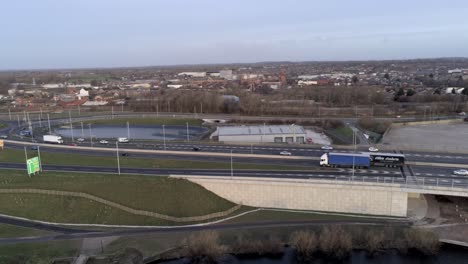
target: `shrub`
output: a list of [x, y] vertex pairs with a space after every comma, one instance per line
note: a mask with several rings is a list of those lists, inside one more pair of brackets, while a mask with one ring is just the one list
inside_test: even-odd
[[204, 231], [198, 233], [192, 234], [186, 239], [184, 240], [185, 250], [184, 255], [189, 258], [190, 258], [192, 262], [201, 263], [215, 263], [218, 258], [226, 252], [226, 247], [219, 244], [219, 233], [212, 231]]
[[308, 231], [300, 231], [293, 233], [290, 238], [290, 242], [291, 246], [295, 249], [297, 256], [306, 260], [311, 258], [313, 254], [317, 251], [318, 244], [318, 240], [317, 237], [314, 232]]
[[440, 243], [438, 238], [436, 234], [428, 230], [420, 229], [415, 229], [411, 228], [404, 231], [403, 235], [406, 242], [407, 247], [410, 249], [414, 249], [426, 255], [433, 255], [437, 253], [440, 247]]
[[367, 231], [365, 235], [365, 248], [368, 252], [372, 254], [376, 252], [378, 250], [383, 248], [384, 247], [384, 243], [385, 237], [384, 232], [372, 229], [372, 230]]
[[352, 249], [352, 239], [351, 235], [340, 226], [334, 226], [330, 227], [324, 227], [321, 231], [319, 238], [319, 245], [320, 251], [329, 256], [337, 258], [343, 258], [347, 256]]

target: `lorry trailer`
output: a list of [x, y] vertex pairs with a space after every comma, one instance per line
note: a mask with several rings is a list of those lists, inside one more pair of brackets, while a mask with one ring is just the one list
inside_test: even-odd
[[62, 144], [63, 142], [63, 140], [61, 136], [49, 135], [45, 135], [43, 136], [43, 140], [45, 143]]
[[400, 167], [404, 166], [405, 162], [405, 155], [401, 154], [393, 153], [374, 153], [370, 152], [368, 153], [367, 153], [370, 157], [371, 164], [374, 166], [396, 167]]
[[320, 159], [320, 166], [331, 167], [344, 167], [367, 168], [373, 166], [398, 167], [404, 166], [405, 162], [405, 157], [403, 154], [389, 153], [362, 152], [356, 153], [338, 153], [330, 152], [322, 155]]
[[326, 153], [321, 156], [320, 162], [320, 166], [331, 167], [347, 167], [364, 168], [368, 168], [371, 166], [370, 159], [369, 155], [361, 153], [339, 153], [329, 152], [331, 153]]

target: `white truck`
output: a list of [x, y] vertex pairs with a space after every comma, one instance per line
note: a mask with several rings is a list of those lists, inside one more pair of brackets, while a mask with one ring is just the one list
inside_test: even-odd
[[128, 138], [123, 137], [119, 137], [118, 140], [119, 143], [128, 143], [129, 142]]
[[62, 144], [63, 142], [63, 140], [61, 136], [49, 135], [44, 135], [43, 138], [43, 142], [48, 143], [58, 144]]

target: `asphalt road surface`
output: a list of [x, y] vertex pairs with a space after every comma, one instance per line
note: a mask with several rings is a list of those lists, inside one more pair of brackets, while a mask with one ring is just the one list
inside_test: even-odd
[[[65, 240], [115, 236], [124, 236], [145, 235], [163, 233], [171, 233], [195, 231], [208, 230], [218, 230], [258, 228], [288, 227], [299, 226], [322, 225], [328, 225], [333, 224], [338, 225], [361, 224], [380, 225], [393, 225], [410, 226], [409, 222], [405, 220], [365, 219], [356, 219], [358, 220], [338, 221], [329, 220], [325, 221], [279, 221], [259, 222], [249, 223], [227, 224], [220, 223], [218, 224], [198, 226], [191, 226], [155, 228], [138, 228], [103, 231], [90, 231], [84, 232], [80, 230], [67, 229], [65, 233], [61, 234], [47, 236], [37, 237], [11, 238], [0, 239], [0, 245], [34, 242], [44, 242], [56, 240]], [[0, 218], [0, 224], [4, 219]], [[53, 227], [53, 225], [49, 225], [48, 226]], [[54, 230], [52, 227], [50, 231]]]

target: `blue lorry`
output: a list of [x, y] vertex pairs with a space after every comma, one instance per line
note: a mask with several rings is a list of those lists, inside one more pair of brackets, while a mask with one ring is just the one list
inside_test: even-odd
[[370, 156], [368, 154], [358, 153], [339, 153], [329, 152], [331, 153], [326, 153], [321, 156], [320, 161], [320, 166], [325, 167], [345, 167], [364, 168], [370, 168], [371, 164]]
[[374, 153], [370, 152], [350, 153], [338, 153], [330, 152], [322, 155], [320, 159], [320, 166], [325, 167], [353, 167], [353, 163], [355, 168], [367, 168], [371, 166], [376, 166], [393, 167], [398, 168], [404, 166], [405, 162], [405, 155], [401, 154], [393, 153]]

